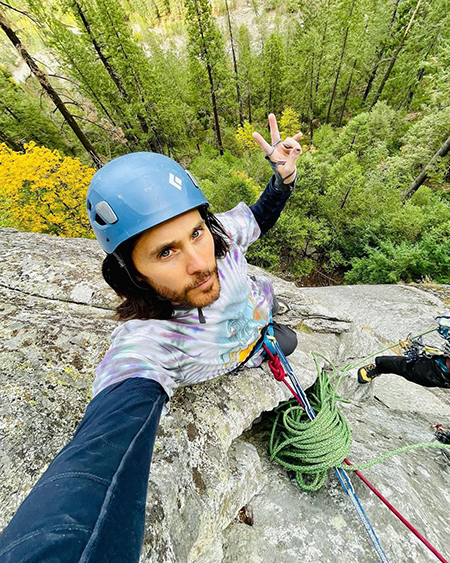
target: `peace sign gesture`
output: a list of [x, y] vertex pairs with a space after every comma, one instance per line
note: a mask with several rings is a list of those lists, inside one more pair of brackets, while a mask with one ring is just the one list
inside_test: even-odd
[[299, 157], [302, 153], [302, 149], [298, 141], [302, 136], [301, 131], [292, 137], [288, 137], [282, 142], [279, 132], [276, 118], [274, 114], [269, 114], [269, 124], [272, 144], [270, 146], [258, 132], [253, 132], [253, 137], [264, 152], [271, 165], [274, 172], [285, 184], [290, 184], [295, 180], [296, 168], [296, 163]]

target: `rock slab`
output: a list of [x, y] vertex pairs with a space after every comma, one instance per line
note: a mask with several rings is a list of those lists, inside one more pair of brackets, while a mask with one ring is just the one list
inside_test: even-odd
[[[267, 365], [176, 391], [169, 415], [162, 420], [156, 443], [149, 486], [145, 540], [141, 562], [201, 562], [330, 561], [336, 558], [362, 562], [376, 560], [370, 545], [354, 516], [348, 502], [332, 478], [322, 491], [312, 494], [301, 493], [282, 469], [269, 463], [266, 452], [267, 442], [255, 420], [287, 398], [287, 390], [272, 377]], [[0, 228], [2, 270], [0, 274], [0, 358], [0, 461], [2, 478], [0, 482], [0, 528], [7, 524], [15, 510], [61, 447], [70, 439], [88, 403], [95, 367], [109, 346], [109, 336], [114, 327], [113, 310], [117, 300], [100, 276], [102, 254], [93, 240], [65, 239]], [[355, 362], [408, 332], [428, 327], [445, 304], [438, 296], [401, 286], [301, 289], [270, 274], [278, 296], [289, 302], [291, 309], [278, 320], [297, 330], [299, 345], [291, 361], [305, 389], [313, 385], [317, 369], [310, 352], [317, 351], [340, 367]], [[352, 370], [342, 388], [353, 403], [345, 407], [354, 435], [352, 455], [359, 462], [405, 442], [431, 438], [430, 425], [448, 418], [449, 398], [444, 390], [430, 391], [414, 386], [406, 402], [402, 379], [376, 381], [374, 400], [372, 386], [358, 387]], [[449, 466], [439, 451], [412, 453], [370, 470], [377, 484], [437, 547], [449, 554], [447, 526], [449, 506]], [[392, 561], [428, 561], [428, 554], [412, 540], [405, 541], [405, 530], [356, 482], [356, 486]], [[256, 523], [252, 528], [235, 520], [240, 507], [251, 503]], [[327, 362], [318, 356], [320, 367]], [[394, 317], [401, 313], [401, 323]]]

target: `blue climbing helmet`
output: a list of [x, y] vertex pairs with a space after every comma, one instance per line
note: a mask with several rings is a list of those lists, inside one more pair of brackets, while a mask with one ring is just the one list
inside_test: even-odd
[[438, 326], [437, 331], [443, 338], [450, 340], [450, 312], [448, 312], [436, 317], [437, 322]]
[[209, 206], [206, 199], [192, 175], [171, 158], [160, 154], [147, 152], [139, 152], [125, 155], [114, 159], [95, 173], [89, 187], [87, 195], [87, 211], [90, 222], [99, 243], [105, 252], [109, 254], [113, 253], [121, 243], [153, 226], [160, 224], [185, 212], [201, 206]]

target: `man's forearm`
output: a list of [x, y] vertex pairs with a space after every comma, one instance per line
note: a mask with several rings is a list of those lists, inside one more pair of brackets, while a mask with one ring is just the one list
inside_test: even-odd
[[284, 184], [276, 181], [276, 176], [272, 175], [264, 191], [256, 202], [250, 208], [261, 230], [261, 234], [265, 234], [277, 221], [295, 185], [295, 181], [288, 184]]

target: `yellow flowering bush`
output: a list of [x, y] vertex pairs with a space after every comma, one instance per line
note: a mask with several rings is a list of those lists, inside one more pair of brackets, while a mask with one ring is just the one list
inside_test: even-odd
[[0, 184], [3, 190], [3, 196], [0, 203], [1, 213], [7, 224], [27, 231], [48, 233], [69, 237], [92, 237], [85, 207], [85, 199], [88, 186], [95, 170], [81, 163], [78, 158], [64, 157], [56, 150], [38, 146], [33, 142], [26, 144], [24, 153], [14, 152], [4, 144], [0, 144]]
[[251, 124], [247, 121], [245, 121], [243, 126], [238, 126], [236, 133], [236, 138], [240, 147], [244, 151], [250, 151], [257, 150], [259, 147], [252, 137], [252, 134], [254, 131]]
[[280, 121], [279, 125], [280, 133], [281, 138], [289, 137], [293, 137], [297, 133], [301, 131], [301, 122], [299, 114], [294, 110], [288, 106], [283, 112]]

